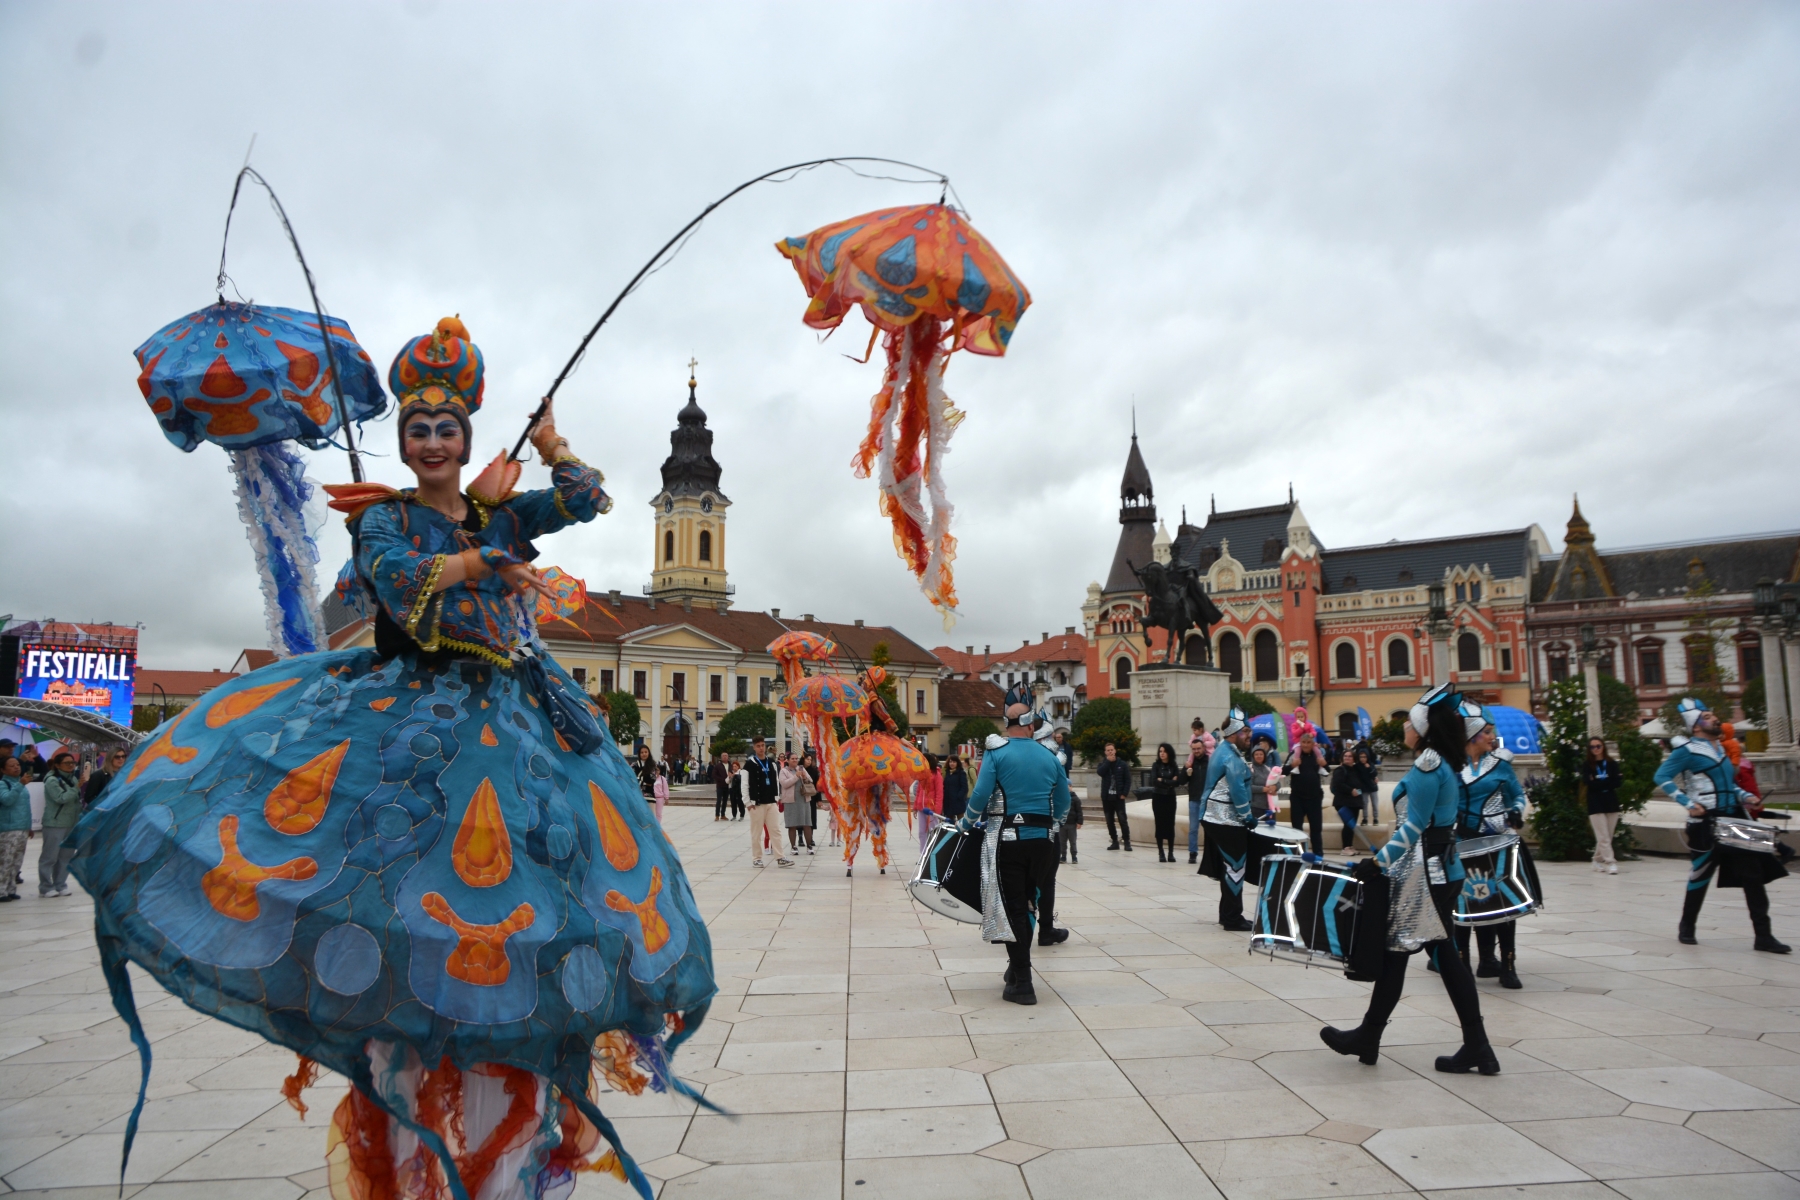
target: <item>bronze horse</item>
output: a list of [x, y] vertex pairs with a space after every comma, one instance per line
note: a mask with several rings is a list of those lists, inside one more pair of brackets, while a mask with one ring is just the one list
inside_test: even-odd
[[[1194, 568], [1153, 562], [1140, 569], [1127, 562], [1145, 590], [1149, 611], [1143, 622], [1146, 651], [1151, 647], [1149, 631], [1153, 626], [1166, 629], [1170, 640], [1166, 661], [1197, 665], [1211, 665], [1210, 627], [1223, 619], [1223, 614], [1201, 585], [1198, 572]], [[1186, 632], [1197, 627], [1202, 635], [1202, 663], [1189, 662]]]

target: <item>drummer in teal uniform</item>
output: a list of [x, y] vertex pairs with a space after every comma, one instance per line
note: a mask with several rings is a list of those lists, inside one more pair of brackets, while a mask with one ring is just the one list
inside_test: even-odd
[[1056, 845], [1054, 834], [1070, 812], [1069, 782], [1056, 755], [1031, 736], [1036, 717], [1025, 703], [1008, 706], [1006, 734], [988, 737], [978, 779], [957, 829], [965, 834], [986, 816], [989, 842], [983, 857], [992, 852], [998, 895], [983, 886], [984, 938], [1006, 942], [1009, 960], [1003, 999], [1028, 1006], [1037, 1003], [1031, 970], [1031, 942], [1035, 909], [1039, 945], [1055, 945], [1069, 938], [1068, 930], [1054, 928]]
[[[1414, 764], [1394, 796], [1404, 799], [1404, 814], [1397, 807], [1394, 833], [1365, 870], [1379, 870], [1391, 887], [1387, 934], [1379, 971], [1363, 1021], [1356, 1029], [1321, 1028], [1321, 1041], [1340, 1054], [1357, 1056], [1366, 1066], [1378, 1062], [1381, 1037], [1404, 989], [1410, 953], [1447, 939], [1455, 899], [1465, 875], [1455, 850], [1454, 835], [1462, 789], [1458, 772], [1466, 763], [1468, 734], [1459, 707], [1461, 697], [1443, 685], [1427, 693], [1410, 710], [1405, 728], [1406, 745], [1417, 753]], [[1457, 1054], [1437, 1057], [1435, 1065], [1439, 1072], [1497, 1074], [1500, 1068], [1485, 1031], [1474, 980], [1458, 955], [1446, 954], [1440, 957], [1440, 975], [1461, 1024], [1463, 1043]], [[1408, 906], [1397, 902], [1423, 884], [1430, 890], [1423, 925], [1412, 924]]]
[[[1511, 764], [1512, 753], [1497, 744], [1495, 728], [1480, 705], [1465, 701], [1460, 708], [1469, 735], [1469, 762], [1460, 773], [1464, 791], [1459, 808], [1457, 831], [1459, 840], [1490, 836], [1522, 829], [1526, 795]], [[1502, 987], [1513, 990], [1523, 987], [1516, 973], [1516, 918], [1474, 926], [1480, 960], [1474, 971], [1476, 978], [1498, 977]], [[1542, 901], [1537, 875], [1522, 840], [1514, 849], [1521, 855], [1534, 900]], [[1467, 965], [1471, 927], [1459, 926], [1455, 932], [1459, 954]]]
[[1198, 873], [1219, 880], [1219, 924], [1228, 932], [1251, 931], [1252, 925], [1243, 915], [1243, 886], [1249, 869], [1250, 833], [1256, 823], [1251, 806], [1251, 771], [1242, 754], [1251, 737], [1244, 711], [1233, 707], [1218, 730], [1216, 747], [1209, 761], [1203, 791], [1204, 801], [1202, 821], [1206, 826], [1206, 843]]
[[1788, 874], [1777, 855], [1720, 848], [1716, 841], [1716, 818], [1747, 819], [1742, 791], [1737, 787], [1734, 768], [1720, 741], [1723, 725], [1700, 699], [1690, 697], [1680, 700], [1678, 709], [1690, 737], [1674, 739], [1673, 747], [1656, 772], [1653, 782], [1665, 793], [1689, 810], [1686, 834], [1692, 857], [1678, 936], [1682, 944], [1697, 945], [1696, 920], [1715, 872], [1721, 888], [1742, 888], [1755, 934], [1754, 950], [1785, 954], [1792, 948], [1773, 937], [1766, 884]]

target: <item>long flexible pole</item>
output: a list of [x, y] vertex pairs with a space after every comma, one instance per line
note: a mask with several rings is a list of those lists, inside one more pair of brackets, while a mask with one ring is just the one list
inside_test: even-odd
[[572, 356], [555, 379], [509, 454], [509, 458], [517, 461], [532, 431], [543, 416], [557, 391], [582, 359], [591, 341], [619, 306], [683, 239], [716, 209], [738, 194], [757, 184], [784, 174], [828, 164], [883, 163], [923, 173], [932, 178], [912, 182], [938, 182], [944, 190], [940, 202], [951, 192], [948, 177], [941, 172], [899, 160], [869, 156], [838, 156], [796, 163], [763, 173], [738, 185], [708, 205], [673, 236], [636, 273], [584, 336]]
[[337, 369], [330, 330], [322, 310], [313, 275], [305, 259], [285, 210], [273, 189], [255, 169], [247, 165], [240, 170], [235, 183], [226, 220], [216, 287], [222, 304], [223, 289], [227, 280], [226, 258], [231, 222], [244, 180], [249, 177], [265, 189], [301, 266], [324, 345], [328, 377], [335, 394], [341, 430], [350, 459], [353, 481], [360, 483], [365, 481]]

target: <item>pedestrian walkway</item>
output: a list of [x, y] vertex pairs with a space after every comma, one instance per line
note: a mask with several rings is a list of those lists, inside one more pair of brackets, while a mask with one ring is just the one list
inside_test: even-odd
[[[1700, 920], [1700, 947], [1680, 947], [1673, 937], [1685, 865], [1652, 858], [1597, 877], [1583, 863], [1542, 866], [1553, 909], [1521, 925], [1518, 993], [1482, 982], [1482, 1006], [1505, 1073], [1495, 1078], [1441, 1076], [1430, 1065], [1457, 1040], [1454, 1016], [1436, 978], [1416, 970], [1374, 1069], [1321, 1048], [1319, 1025], [1356, 1022], [1367, 990], [1333, 972], [1254, 957], [1213, 923], [1217, 885], [1145, 853], [1106, 852], [1099, 838], [1059, 876], [1059, 907], [1073, 939], [1037, 955], [1039, 1005], [1026, 1009], [1000, 1001], [1004, 954], [961, 926], [911, 905], [902, 886], [915, 857], [901, 817], [891, 835], [899, 860], [884, 878], [864, 848], [853, 880], [824, 846], [791, 869], [749, 867], [741, 824], [716, 824], [704, 809], [669, 808], [666, 817], [712, 931], [722, 995], [675, 1065], [735, 1118], [713, 1116], [668, 1096], [599, 1098], [665, 1197], [735, 1200], [1094, 1200], [1271, 1200], [1413, 1194], [1460, 1200], [1637, 1200], [1800, 1197], [1800, 962], [1754, 953], [1740, 895], [1715, 890]], [[0, 905], [0, 1179], [17, 1194], [75, 1200], [115, 1197], [120, 1131], [136, 1085], [138, 1063], [99, 978], [87, 901], [80, 897]], [[157, 1059], [126, 1195], [144, 1200], [324, 1200], [324, 1126], [343, 1084], [330, 1079], [306, 1094], [314, 1109], [303, 1123], [278, 1095], [294, 1059], [138, 983]], [[1777, 934], [1800, 937], [1800, 879], [1772, 886]], [[583, 1176], [576, 1197], [627, 1197], [615, 1180]]]

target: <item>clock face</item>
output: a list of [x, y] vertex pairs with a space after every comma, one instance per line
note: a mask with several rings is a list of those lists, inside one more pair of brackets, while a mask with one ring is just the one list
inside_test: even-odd
[[664, 514], [672, 513], [674, 506], [672, 498], [669, 498], [664, 501], [663, 508]]
[[706, 513], [711, 513], [714, 506], [713, 498], [709, 496], [703, 498], [701, 504], [702, 511]]

